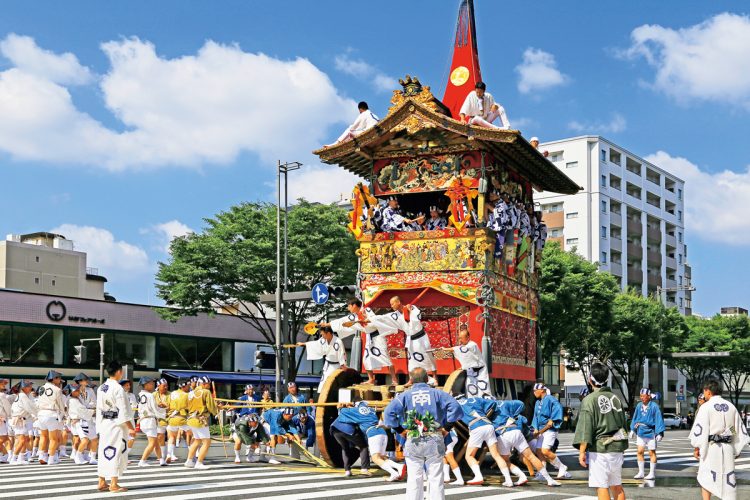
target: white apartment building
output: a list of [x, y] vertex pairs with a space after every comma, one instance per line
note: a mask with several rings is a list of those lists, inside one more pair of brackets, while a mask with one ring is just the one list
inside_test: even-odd
[[[600, 136], [582, 136], [539, 144], [539, 149], [548, 152], [549, 159], [584, 189], [573, 196], [543, 192], [535, 194], [535, 200], [540, 203], [548, 229], [549, 239], [559, 241], [565, 250], [574, 249], [589, 261], [598, 263], [601, 270], [612, 273], [619, 281], [622, 289], [629, 287], [637, 288], [645, 295], [655, 295], [659, 292], [666, 305], [679, 308], [680, 313], [691, 315], [691, 269], [687, 262], [687, 247], [685, 243], [684, 204], [685, 188], [683, 180]], [[642, 384], [665, 395], [664, 406], [668, 411], [685, 412], [685, 377], [681, 372], [662, 366], [660, 375], [657, 363], [647, 361]], [[578, 370], [565, 370], [563, 383], [567, 392], [574, 394], [585, 384]]]
[[611, 272], [620, 282], [622, 288], [633, 287], [641, 290], [644, 295], [654, 295], [661, 291], [661, 299], [669, 306], [677, 306], [682, 314], [691, 315], [691, 269], [687, 262], [687, 246], [685, 242], [684, 205], [685, 188], [684, 181], [655, 165], [600, 136], [582, 136], [540, 144], [540, 150], [548, 151], [550, 160], [584, 189], [574, 195], [562, 195], [544, 192], [535, 194], [535, 200], [540, 203], [551, 239], [559, 241], [566, 250], [576, 247], [577, 252], [591, 262], [598, 262], [601, 270]]

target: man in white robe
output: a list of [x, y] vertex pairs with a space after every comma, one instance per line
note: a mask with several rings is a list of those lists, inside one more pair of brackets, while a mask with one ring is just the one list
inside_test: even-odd
[[376, 384], [374, 371], [385, 367], [389, 369], [392, 385], [396, 384], [397, 380], [393, 363], [390, 357], [385, 334], [378, 331], [377, 327], [370, 321], [377, 316], [370, 308], [362, 309], [362, 302], [356, 298], [348, 299], [347, 307], [349, 314], [323, 326], [330, 326], [341, 340], [355, 333], [365, 332], [366, 336], [363, 364], [369, 378], [364, 384]]
[[[460, 120], [476, 126], [501, 130], [507, 130], [511, 128], [504, 108], [500, 105], [496, 104], [492, 95], [486, 91], [486, 84], [483, 82], [477, 82], [474, 90], [468, 94], [460, 110]], [[494, 125], [493, 122], [499, 118], [501, 126]]]
[[379, 119], [373, 112], [369, 110], [369, 105], [363, 101], [358, 104], [359, 114], [355, 121], [345, 130], [337, 140], [335, 144], [337, 144], [352, 139], [366, 131], [374, 126], [378, 123]]
[[469, 333], [467, 325], [460, 325], [457, 339], [458, 345], [451, 347], [443, 347], [442, 350], [447, 351], [452, 351], [454, 358], [460, 362], [462, 368], [467, 372], [466, 383], [466, 395], [470, 397], [479, 397], [492, 396], [487, 368], [484, 361], [481, 350], [477, 344], [470, 339]]
[[[99, 433], [99, 461], [97, 467], [97, 472], [99, 479], [98, 487], [99, 491], [124, 492], [127, 488], [120, 487], [117, 480], [123, 475], [127, 467], [127, 445], [128, 437], [133, 439], [136, 433], [133, 418], [133, 411], [125, 391], [119, 382], [122, 378], [123, 373], [121, 363], [112, 360], [107, 367], [108, 379], [99, 388], [97, 392], [96, 420]], [[111, 482], [108, 486], [107, 482], [108, 478]]]
[[733, 404], [720, 396], [721, 386], [717, 380], [710, 380], [704, 385], [703, 392], [706, 401], [698, 410], [690, 435], [691, 445], [695, 448], [694, 455], [700, 461], [697, 478], [702, 488], [702, 499], [709, 500], [713, 495], [724, 500], [734, 500], [737, 496], [737, 480], [735, 468], [735, 459], [750, 442], [747, 429], [741, 420], [740, 414]]
[[421, 310], [415, 305], [403, 305], [399, 296], [393, 296], [390, 301], [392, 313], [371, 317], [370, 322], [381, 334], [388, 335], [395, 333], [400, 330], [405, 332], [406, 336], [405, 348], [407, 352], [408, 366], [409, 373], [416, 368], [422, 368], [426, 370], [432, 379], [430, 383], [436, 383], [436, 364], [429, 338], [423, 327], [421, 320]]
[[324, 364], [321, 379], [318, 388], [318, 393], [321, 392], [328, 377], [337, 370], [341, 368], [346, 369], [347, 358], [346, 357], [346, 351], [343, 343], [334, 333], [330, 326], [322, 326], [319, 330], [321, 338], [313, 341], [296, 343], [300, 347], [306, 347], [307, 360], [313, 360], [324, 359]]

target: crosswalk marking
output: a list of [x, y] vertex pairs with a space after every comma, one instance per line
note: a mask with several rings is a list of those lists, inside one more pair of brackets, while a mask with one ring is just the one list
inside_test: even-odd
[[[169, 485], [189, 482], [204, 481], [204, 484], [195, 484], [196, 488], [216, 487], [215, 483], [206, 483], [205, 480], [209, 478], [213, 481], [230, 479], [247, 478], [249, 470], [237, 470], [233, 473], [213, 475], [203, 475], [196, 473], [188, 477], [168, 477]], [[330, 477], [329, 473], [305, 476], [287, 472], [288, 477], [274, 477], [274, 483], [288, 482], [307, 481], [314, 479], [321, 479]], [[219, 483], [222, 487], [259, 484], [267, 484], [268, 480], [264, 472], [262, 479], [241, 479], [237, 481], [223, 481]], [[121, 480], [122, 484], [127, 487], [145, 486], [157, 484], [165, 478], [160, 477], [149, 480], [141, 480], [131, 481], [126, 473]], [[74, 493], [80, 490], [80, 485], [71, 487], [44, 489], [45, 494], [56, 493]], [[141, 489], [118, 494], [118, 496], [126, 496], [144, 493]], [[96, 498], [97, 494], [92, 495], [69, 495], [65, 498]], [[19, 494], [14, 498], [38, 497], [38, 493], [30, 491], [28, 495]], [[221, 496], [221, 492], [214, 492], [211, 497]], [[95, 475], [90, 484], [95, 485], [97, 480]], [[199, 498], [205, 498], [205, 494], [201, 494]], [[287, 486], [279, 486], [283, 489]]]

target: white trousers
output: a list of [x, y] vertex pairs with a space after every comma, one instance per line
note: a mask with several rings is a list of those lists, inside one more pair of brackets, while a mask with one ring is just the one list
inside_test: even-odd
[[428, 500], [444, 500], [443, 458], [445, 454], [445, 445], [442, 437], [433, 436], [425, 438], [416, 439], [408, 438], [404, 451], [407, 470], [406, 500], [424, 500], [424, 483], [426, 478], [429, 486], [429, 493]]
[[431, 372], [436, 370], [436, 365], [434, 355], [431, 351], [431, 346], [428, 335], [426, 334], [414, 340], [411, 336], [407, 336], [406, 342], [408, 365], [408, 370], [411, 371], [417, 368], [424, 368], [426, 371]]
[[363, 361], [365, 370], [376, 370], [385, 367], [393, 366], [389, 353], [385, 336], [381, 334], [377, 336], [371, 341], [369, 334], [368, 333], [366, 342], [364, 359]]
[[492, 396], [487, 368], [483, 366], [479, 368], [470, 368], [466, 369], [467, 376], [466, 379], [466, 395], [474, 397], [484, 397], [485, 395]]
[[487, 119], [485, 119], [480, 116], [474, 116], [469, 120], [469, 124], [487, 128], [498, 129], [503, 130], [507, 130], [507, 127], [498, 126], [491, 123], [500, 116], [500, 113], [496, 111], [491, 111], [488, 115]]

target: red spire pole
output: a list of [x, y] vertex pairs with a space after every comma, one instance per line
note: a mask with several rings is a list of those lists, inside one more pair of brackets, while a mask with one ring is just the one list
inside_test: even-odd
[[467, 95], [475, 88], [475, 84], [481, 80], [481, 76], [476, 39], [476, 31], [473, 0], [461, 0], [460, 4], [450, 73], [443, 98], [443, 103], [450, 109], [453, 118], [458, 119], [460, 109]]

